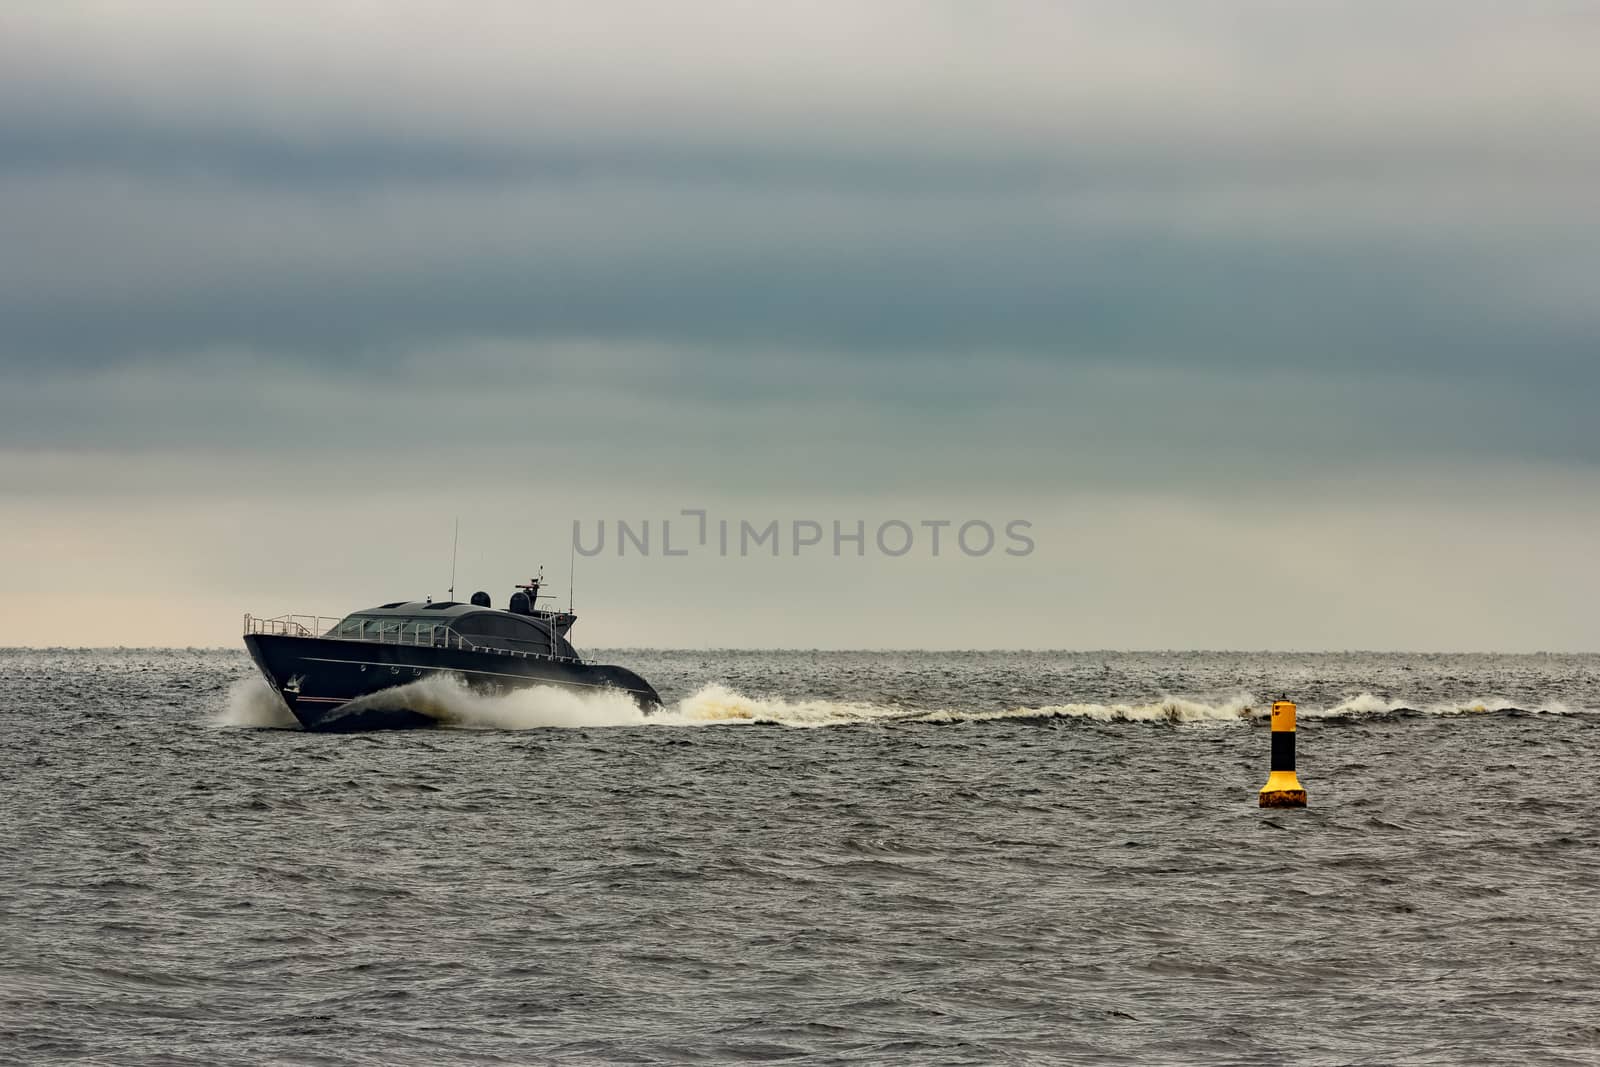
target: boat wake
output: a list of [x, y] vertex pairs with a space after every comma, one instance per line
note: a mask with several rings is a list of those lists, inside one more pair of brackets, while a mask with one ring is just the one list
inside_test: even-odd
[[[714, 682], [652, 714], [644, 714], [627, 694], [613, 691], [582, 693], [558, 687], [536, 687], [492, 695], [478, 694], [450, 677], [433, 676], [353, 702], [352, 710], [406, 709], [421, 713], [443, 727], [496, 730], [631, 727], [691, 727], [763, 724], [800, 729], [842, 726], [961, 723], [1012, 720], [1074, 719], [1104, 723], [1138, 723], [1203, 726], [1247, 725], [1268, 719], [1271, 705], [1247, 693], [1215, 700], [1174, 697], [1139, 703], [1072, 703], [994, 710], [924, 709], [870, 703], [749, 697]], [[1306, 719], [1347, 720], [1502, 713], [1578, 714], [1583, 711], [1555, 701], [1529, 708], [1498, 698], [1418, 703], [1361, 693], [1326, 707], [1300, 706], [1299, 715]], [[298, 723], [275, 692], [257, 675], [233, 683], [225, 706], [214, 718], [219, 725], [247, 728], [298, 729]]]

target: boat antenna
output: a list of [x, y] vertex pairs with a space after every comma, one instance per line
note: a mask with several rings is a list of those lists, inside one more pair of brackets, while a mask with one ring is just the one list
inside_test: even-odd
[[568, 614], [572, 615], [574, 610], [575, 562], [575, 538], [573, 543], [569, 548], [569, 605]]
[[452, 547], [452, 558], [450, 582], [447, 599], [454, 601], [454, 596], [458, 541], [459, 543], [459, 515], [454, 519], [454, 529]]

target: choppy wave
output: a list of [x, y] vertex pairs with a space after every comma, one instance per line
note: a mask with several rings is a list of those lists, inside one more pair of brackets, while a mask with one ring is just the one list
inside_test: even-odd
[[[929, 709], [862, 702], [751, 697], [714, 682], [653, 714], [644, 714], [625, 693], [611, 691], [584, 693], [546, 685], [494, 695], [479, 694], [449, 676], [433, 676], [362, 699], [357, 705], [372, 708], [406, 708], [427, 715], [445, 727], [508, 730], [552, 728], [669, 727], [762, 724], [800, 729], [880, 724], [947, 724], [1009, 720], [1076, 719], [1095, 722], [1185, 725], [1239, 725], [1266, 719], [1271, 704], [1246, 693], [1211, 699], [1172, 696], [1148, 701], [1120, 703], [1073, 703], [991, 710], [949, 708]], [[1524, 712], [1566, 715], [1584, 711], [1553, 700], [1532, 709], [1498, 697], [1415, 703], [1362, 692], [1325, 707], [1301, 705], [1298, 712], [1303, 719], [1340, 720]], [[281, 699], [262, 679], [254, 675], [235, 682], [216, 721], [229, 727], [296, 728], [297, 723]]]

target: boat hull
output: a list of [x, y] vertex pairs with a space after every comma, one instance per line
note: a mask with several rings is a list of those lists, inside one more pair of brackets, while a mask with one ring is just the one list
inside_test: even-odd
[[587, 693], [609, 690], [627, 692], [646, 713], [659, 707], [659, 698], [652, 687], [636, 674], [620, 667], [497, 652], [421, 645], [393, 645], [322, 637], [249, 634], [243, 640], [259, 670], [306, 730], [344, 732], [433, 726], [437, 720], [420, 710], [379, 700], [377, 708], [362, 699], [439, 674], [456, 677], [476, 691], [490, 693], [536, 686], [554, 686]]

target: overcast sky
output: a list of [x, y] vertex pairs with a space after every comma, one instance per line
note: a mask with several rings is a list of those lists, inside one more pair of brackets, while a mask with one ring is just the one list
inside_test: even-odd
[[[236, 644], [240, 614], [324, 613], [447, 590], [453, 519], [462, 521], [458, 590], [504, 594], [542, 562], [565, 596], [573, 524], [652, 523], [654, 551], [578, 558], [579, 646], [1586, 649], [1600, 647], [1600, 429], [1600, 6], [1567, 2], [752, 3], [55, 3], [0, 6], [0, 645]], [[1035, 547], [1024, 555], [931, 548], [923, 522], [1023, 521]], [[779, 554], [717, 550], [716, 520], [780, 525]], [[793, 523], [860, 522], [867, 549], [792, 548]], [[688, 535], [705, 508], [714, 536], [684, 557], [661, 554], [660, 522]], [[880, 552], [873, 531], [898, 519], [918, 535], [905, 555]]]

